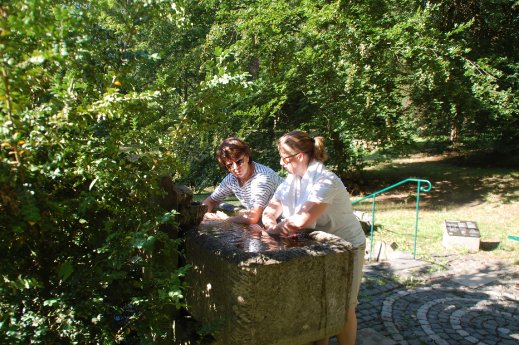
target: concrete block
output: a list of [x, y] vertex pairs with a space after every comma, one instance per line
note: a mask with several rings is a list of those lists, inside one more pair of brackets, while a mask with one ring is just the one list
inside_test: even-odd
[[443, 238], [442, 244], [447, 248], [459, 247], [463, 247], [467, 249], [471, 252], [478, 252], [480, 245], [480, 233], [476, 223], [471, 221], [444, 221]]
[[335, 236], [321, 232], [313, 232], [305, 245], [292, 247], [285, 244], [265, 247], [244, 245], [250, 238], [258, 239], [242, 229], [235, 235], [241, 239], [235, 242], [214, 234], [203, 222], [198, 228], [188, 232], [186, 240], [186, 261], [193, 266], [185, 278], [189, 288], [186, 294], [189, 311], [195, 319], [207, 325], [213, 325], [217, 331], [215, 335], [218, 344], [236, 345], [302, 345], [338, 333], [343, 326], [352, 275], [353, 253], [351, 244]]
[[364, 232], [366, 236], [370, 236], [371, 232], [371, 223], [372, 219], [371, 215], [368, 214], [361, 211], [358, 211], [354, 210], [353, 212], [356, 217], [359, 221]]

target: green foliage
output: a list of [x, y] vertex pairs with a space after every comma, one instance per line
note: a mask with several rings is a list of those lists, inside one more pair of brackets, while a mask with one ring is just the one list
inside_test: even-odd
[[215, 162], [214, 152], [221, 139], [234, 134], [251, 143], [254, 159], [276, 169], [279, 161], [274, 141], [284, 133], [298, 128], [327, 138], [329, 165], [344, 177], [366, 165], [365, 156], [375, 151], [402, 150], [416, 145], [414, 139], [438, 141], [447, 138], [451, 144], [518, 151], [518, 120], [517, 5], [514, 0], [470, 1], [405, 1], [383, 0], [365, 2], [308, 0], [288, 1], [202, 1], [170, 0], [123, 1], [113, 0], [87, 1], [14, 0], [0, 4], [0, 230], [1, 270], [0, 334], [11, 343], [59, 343], [120, 342], [129, 333], [136, 332], [142, 341], [158, 342], [169, 337], [168, 319], [182, 303], [182, 268], [176, 270], [177, 241], [166, 230], [176, 229], [174, 211], [160, 209], [157, 201], [163, 196], [157, 180], [166, 174], [197, 189], [217, 184], [224, 175]]
[[[518, 34], [512, 28], [517, 25], [517, 5], [512, 1], [499, 1], [485, 2], [481, 1], [455, 2], [434, 1], [425, 12], [429, 17], [427, 45], [430, 53], [422, 56], [413, 54], [415, 70], [422, 74], [432, 76], [426, 84], [417, 83], [412, 90], [412, 107], [419, 116], [421, 126], [431, 135], [449, 135], [453, 144], [477, 142], [476, 147], [498, 147], [508, 146], [508, 150], [517, 150], [518, 136], [515, 115], [518, 109], [517, 96], [517, 48]], [[414, 73], [413, 81], [426, 79]]]
[[[163, 51], [149, 49], [138, 36], [163, 27], [175, 27], [181, 16], [177, 11], [161, 16], [172, 2], [151, 2], [145, 6], [107, 1], [95, 4], [46, 1], [14, 1], [0, 6], [0, 57], [2, 110], [0, 168], [0, 229], [1, 271], [0, 335], [8, 343], [120, 343], [129, 333], [136, 334], [142, 341], [155, 342], [171, 337], [171, 322], [177, 309], [183, 305], [182, 281], [187, 267], [177, 268], [178, 240], [164, 230], [176, 228], [174, 211], [161, 209], [157, 202], [162, 196], [158, 178], [166, 175], [179, 176], [185, 172], [175, 149], [177, 143], [170, 129], [178, 123], [180, 98], [171, 85], [165, 85], [155, 76], [157, 60]], [[145, 12], [154, 18], [153, 23], [147, 23], [142, 17]]]
[[[376, 149], [402, 149], [409, 145], [415, 135], [426, 135], [432, 139], [448, 136], [453, 144], [477, 142], [496, 147], [507, 141], [509, 147], [517, 149], [517, 131], [515, 126], [517, 109], [516, 46], [504, 40], [517, 41], [517, 35], [511, 28], [515, 27], [517, 7], [513, 1], [502, 0], [488, 4], [480, 1], [458, 2], [375, 1], [370, 3], [337, 1], [283, 1], [223, 2], [217, 12], [205, 46], [226, 56], [219, 62], [225, 70], [240, 75], [248, 72], [250, 85], [245, 93], [220, 93], [218, 103], [226, 105], [225, 127], [218, 132], [238, 134], [249, 141], [267, 163], [278, 164], [268, 157], [276, 154], [271, 145], [284, 132], [295, 129], [302, 129], [328, 138], [330, 165], [342, 174], [363, 167], [365, 154]], [[495, 43], [496, 39], [507, 49], [500, 49]]]

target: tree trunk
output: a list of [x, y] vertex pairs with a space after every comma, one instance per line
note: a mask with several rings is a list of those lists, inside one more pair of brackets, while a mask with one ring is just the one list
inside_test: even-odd
[[345, 170], [344, 162], [343, 159], [345, 155], [344, 145], [340, 139], [339, 135], [335, 132], [331, 130], [329, 130], [329, 135], [331, 139], [335, 153], [337, 161], [337, 168], [339, 176], [342, 176]]
[[456, 106], [456, 113], [452, 122], [451, 123], [450, 139], [451, 143], [454, 147], [458, 147], [460, 145], [461, 137], [461, 128], [463, 121], [463, 114], [461, 108], [461, 107], [458, 103]]

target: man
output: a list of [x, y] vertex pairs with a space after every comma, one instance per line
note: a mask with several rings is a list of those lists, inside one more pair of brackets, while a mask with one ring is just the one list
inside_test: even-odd
[[228, 218], [231, 222], [245, 224], [256, 224], [261, 220], [261, 216], [264, 209], [268, 204], [278, 186], [283, 182], [283, 179], [268, 167], [253, 161], [249, 145], [245, 142], [235, 137], [229, 137], [220, 144], [217, 150], [216, 155], [220, 166], [229, 173], [211, 195], [202, 202], [209, 207], [205, 219], [221, 219], [222, 215], [213, 213], [217, 205], [229, 196], [235, 195], [243, 206], [246, 209], [235, 216]]

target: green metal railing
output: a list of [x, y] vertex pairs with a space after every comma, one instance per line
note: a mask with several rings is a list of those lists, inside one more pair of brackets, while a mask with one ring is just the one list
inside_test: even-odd
[[[373, 236], [375, 220], [375, 210], [376, 196], [391, 189], [401, 185], [408, 182], [416, 182], [417, 184], [416, 203], [415, 222], [414, 245], [413, 258], [416, 258], [416, 247], [418, 228], [418, 216], [419, 208], [420, 192], [429, 192], [432, 188], [432, 184], [427, 180], [420, 179], [408, 178], [390, 186], [375, 192], [360, 199], [352, 202], [352, 206], [362, 201], [367, 199], [372, 198], [372, 208], [370, 230], [370, 248], [369, 261], [371, 261], [371, 257], [373, 249]], [[426, 188], [420, 185], [425, 182], [428, 186]]]

